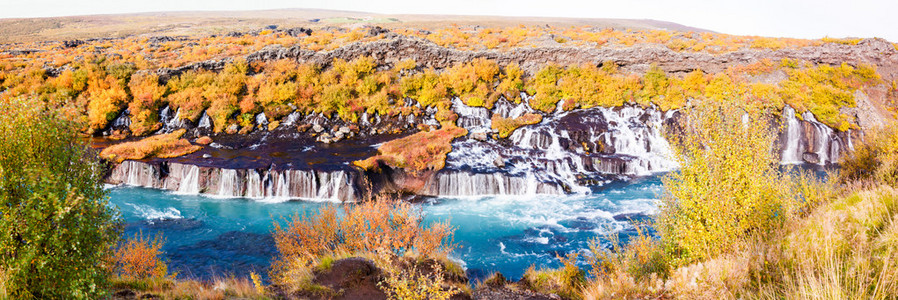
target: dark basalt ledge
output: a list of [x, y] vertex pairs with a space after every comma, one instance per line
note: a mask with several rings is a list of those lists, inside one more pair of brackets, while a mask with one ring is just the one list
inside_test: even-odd
[[[856, 45], [848, 45], [832, 43], [795, 49], [751, 49], [719, 54], [688, 52], [677, 52], [658, 44], [640, 44], [630, 47], [563, 47], [518, 48], [505, 51], [500, 50], [466, 51], [446, 48], [424, 39], [399, 35], [372, 42], [357, 42], [329, 51], [316, 52], [297, 46], [290, 47], [272, 46], [246, 56], [247, 61], [262, 61], [282, 59], [290, 59], [327, 66], [336, 58], [348, 60], [363, 56], [371, 56], [381, 65], [390, 65], [405, 59], [413, 59], [422, 67], [444, 68], [477, 58], [494, 60], [501, 64], [518, 63], [527, 73], [533, 73], [546, 64], [574, 65], [587, 64], [599, 65], [607, 61], [613, 61], [627, 71], [644, 72], [654, 63], [669, 73], [688, 72], [699, 69], [709, 73], [718, 73], [733, 65], [750, 64], [764, 59], [779, 60], [784, 58], [795, 59], [834, 65], [844, 63], [858, 65], [863, 63], [875, 65], [885, 80], [890, 81], [898, 77], [898, 52], [892, 44], [882, 39], [864, 39]], [[178, 68], [156, 70], [163, 81], [188, 70], [221, 70], [230, 59], [197, 62]]]

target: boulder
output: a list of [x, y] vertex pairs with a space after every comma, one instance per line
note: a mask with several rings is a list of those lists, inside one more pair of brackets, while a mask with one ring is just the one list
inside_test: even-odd
[[314, 124], [312, 127], [312, 130], [316, 133], [320, 133], [325, 130], [324, 127], [318, 124]]
[[805, 162], [813, 164], [819, 164], [820, 160], [818, 154], [810, 152], [807, 152], [802, 155], [802, 158]]
[[479, 141], [485, 141], [489, 138], [487, 132], [475, 132], [470, 134], [471, 138], [472, 138]]

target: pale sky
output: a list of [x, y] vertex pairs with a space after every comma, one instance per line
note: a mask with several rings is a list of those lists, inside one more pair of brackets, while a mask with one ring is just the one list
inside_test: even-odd
[[452, 0], [447, 1], [415, 0], [360, 1], [356, 0], [256, 0], [250, 1], [220, 0], [104, 0], [84, 1], [62, 0], [4, 0], [0, 10], [0, 18], [13, 18], [170, 11], [233, 10], [253, 10], [287, 8], [315, 8], [395, 14], [439, 14], [605, 18], [651, 19], [673, 22], [730, 34], [809, 38], [832, 37], [881, 37], [898, 43], [898, 0], [746, 0], [740, 1], [718, 0], [612, 0], [579, 1], [571, 0]]

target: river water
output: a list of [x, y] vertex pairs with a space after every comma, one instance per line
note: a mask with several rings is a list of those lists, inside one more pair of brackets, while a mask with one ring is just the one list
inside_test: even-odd
[[[610, 232], [632, 233], [629, 219], [645, 219], [657, 213], [656, 200], [662, 189], [660, 178], [655, 175], [626, 181], [611, 182], [599, 187], [591, 187], [592, 193], [585, 195], [559, 196], [437, 198], [420, 204], [427, 222], [448, 220], [456, 229], [454, 239], [460, 247], [450, 256], [462, 262], [471, 278], [479, 278], [498, 270], [510, 278], [520, 278], [528, 266], [547, 267], [559, 266], [555, 255], [585, 251], [591, 239], [601, 239]], [[181, 277], [204, 278], [232, 275], [246, 277], [251, 270], [265, 275], [272, 259], [277, 253], [271, 234], [275, 222], [285, 223], [285, 219], [295, 214], [314, 213], [324, 205], [335, 204], [309, 201], [274, 201], [183, 195], [167, 191], [135, 187], [118, 186], [110, 188], [110, 202], [119, 208], [126, 223], [125, 236], [131, 236], [139, 232], [145, 235], [160, 235], [165, 238], [164, 258]]]

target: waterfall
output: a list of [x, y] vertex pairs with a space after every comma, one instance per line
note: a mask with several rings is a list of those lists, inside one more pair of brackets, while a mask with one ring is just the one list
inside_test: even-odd
[[526, 195], [549, 194], [565, 194], [564, 189], [560, 186], [554, 184], [541, 182], [533, 175], [520, 177], [506, 176], [500, 173], [483, 174], [454, 171], [439, 172], [429, 183], [422, 194], [436, 196], [473, 196], [496, 195]]
[[283, 125], [288, 126], [296, 125], [296, 123], [300, 120], [302, 116], [300, 112], [298, 111], [294, 111], [287, 116], [282, 123]]
[[785, 128], [782, 137], [782, 148], [781, 164], [794, 164], [809, 163], [821, 165], [836, 163], [839, 159], [843, 151], [854, 150], [851, 141], [851, 132], [847, 132], [841, 135], [831, 128], [817, 120], [811, 111], [802, 112], [800, 121], [796, 116], [796, 111], [787, 105], [783, 111], [783, 116]]
[[185, 165], [182, 169], [182, 175], [180, 183], [176, 192], [186, 194], [200, 194], [199, 179], [199, 167], [194, 165]]
[[786, 120], [785, 124], [786, 124], [784, 141], [784, 145], [781, 162], [784, 164], [799, 164], [803, 162], [799, 148], [800, 147], [801, 131], [801, 126], [800, 122], [795, 115], [794, 109], [789, 106], [785, 106], [783, 113], [783, 116]]
[[221, 196], [230, 197], [235, 197], [240, 196], [240, 183], [237, 170], [231, 169], [220, 169], [219, 186], [217, 195]]
[[452, 98], [452, 110], [457, 113], [459, 117], [456, 123], [460, 127], [467, 129], [470, 132], [491, 132], [491, 126], [490, 111], [483, 107], [473, 107], [465, 104], [457, 97]]
[[110, 124], [111, 129], [112, 128], [125, 128], [130, 126], [131, 122], [130, 117], [130, 113], [128, 109], [126, 109], [120, 113]]
[[[662, 135], [661, 129], [663, 122], [662, 114], [654, 109], [643, 110], [632, 106], [628, 106], [619, 109], [603, 108], [599, 109], [609, 125], [609, 131], [604, 134], [604, 141], [614, 148], [614, 153], [632, 156], [637, 158], [638, 164], [641, 168], [633, 171], [638, 175], [647, 175], [652, 173], [669, 171], [679, 167], [674, 158], [673, 152], [669, 143]], [[647, 116], [647, 120], [643, 121], [642, 116]]]
[[205, 128], [207, 129], [212, 128], [212, 123], [211, 119], [207, 113], [204, 111], [198, 123], [197, 129], [198, 128]]
[[265, 198], [264, 188], [261, 174], [256, 170], [247, 170], [246, 175], [246, 193], [242, 196], [249, 198]]
[[264, 127], [269, 124], [269, 122], [264, 112], [260, 113], [255, 116], [255, 122], [259, 127], [264, 129], [267, 130], [267, 127]]
[[159, 130], [159, 133], [167, 133], [183, 127], [187, 124], [181, 120], [180, 113], [180, 108], [176, 111], [174, 115], [171, 114], [171, 110], [170, 106], [165, 106], [160, 112], [160, 120], [163, 125], [163, 128]]
[[840, 145], [839, 141], [835, 135], [833, 129], [817, 121], [811, 112], [807, 111], [802, 114], [803, 119], [809, 123], [814, 128], [814, 141], [813, 148], [807, 151], [816, 154], [819, 165], [823, 165], [836, 162], [839, 158]]
[[[448, 154], [446, 169], [435, 176], [427, 189], [429, 193], [451, 195], [516, 194], [591, 193], [586, 183], [604, 182], [611, 176], [639, 176], [672, 170], [678, 167], [671, 146], [662, 134], [662, 125], [674, 115], [650, 109], [629, 106], [617, 108], [595, 108], [563, 112], [547, 117], [539, 124], [524, 126], [515, 130], [506, 142], [490, 140], [481, 142], [470, 139], [460, 139], [453, 142], [453, 151]], [[515, 105], [501, 98], [492, 112], [507, 117], [516, 117], [533, 111], [526, 103]], [[459, 124], [471, 125], [471, 119], [485, 119], [485, 117], [475, 118], [475, 112], [456, 103], [464, 112], [460, 113], [460, 122], [464, 116], [467, 120]]]
[[[108, 183], [129, 185], [170, 190], [183, 194], [208, 194], [213, 196], [232, 197], [290, 199], [300, 199], [338, 201], [353, 201], [356, 194], [351, 175], [347, 170], [324, 171], [306, 170], [280, 170], [232, 169], [199, 167], [195, 165], [164, 162], [160, 164], [154, 164], [137, 161], [125, 161], [113, 168], [106, 180]], [[161, 175], [164, 168], [169, 169], [168, 176]]]

